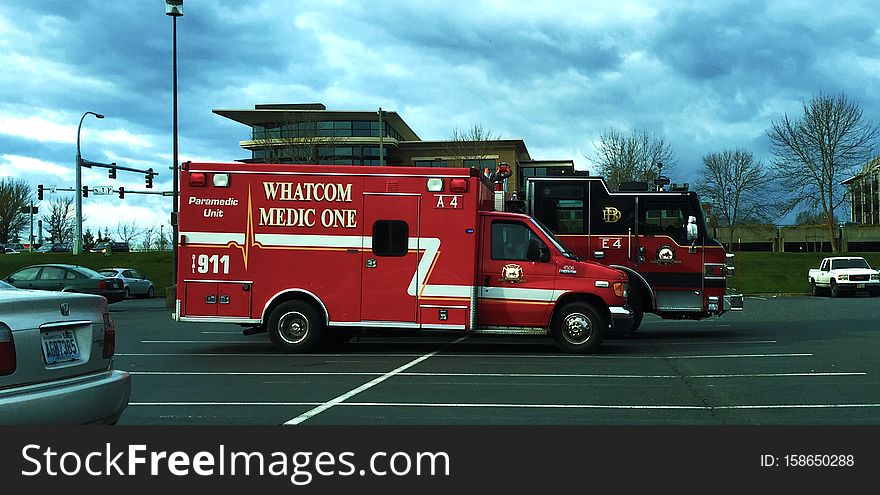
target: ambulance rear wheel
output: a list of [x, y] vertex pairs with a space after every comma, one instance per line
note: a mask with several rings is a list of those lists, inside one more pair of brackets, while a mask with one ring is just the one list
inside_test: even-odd
[[280, 351], [290, 353], [305, 353], [314, 350], [320, 343], [324, 328], [324, 323], [319, 317], [318, 311], [311, 305], [303, 301], [288, 301], [281, 304], [272, 311], [268, 321], [267, 328], [273, 345]]
[[599, 312], [592, 305], [581, 302], [574, 302], [565, 305], [554, 320], [551, 330], [557, 345], [561, 350], [570, 353], [587, 353], [596, 349], [603, 339], [607, 324]]
[[631, 325], [628, 328], [624, 329], [624, 335], [629, 336], [633, 336], [639, 328], [644, 316], [644, 311], [643, 300], [639, 294], [634, 294], [629, 297], [628, 302], [629, 307], [632, 312], [633, 316]]

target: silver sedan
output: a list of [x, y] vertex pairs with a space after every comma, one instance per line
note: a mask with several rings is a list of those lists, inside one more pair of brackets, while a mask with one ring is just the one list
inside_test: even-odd
[[125, 298], [127, 299], [133, 296], [137, 296], [149, 298], [153, 298], [155, 294], [155, 288], [153, 282], [142, 275], [136, 270], [131, 268], [104, 268], [97, 271], [101, 274], [108, 277], [114, 277], [123, 281], [125, 289]]
[[110, 316], [106, 299], [95, 295], [17, 289], [0, 281], [0, 424], [115, 424], [129, 403], [131, 380], [128, 372], [114, 369], [115, 325]]

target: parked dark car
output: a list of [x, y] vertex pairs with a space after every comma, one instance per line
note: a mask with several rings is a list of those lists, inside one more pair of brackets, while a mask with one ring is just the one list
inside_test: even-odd
[[117, 242], [112, 241], [108, 242], [103, 242], [99, 243], [89, 251], [94, 253], [113, 252], [129, 252], [130, 250], [129, 244], [126, 242]]
[[60, 264], [44, 264], [25, 267], [13, 273], [4, 279], [9, 284], [22, 289], [31, 289], [86, 293], [104, 296], [110, 304], [124, 300], [125, 296], [124, 283], [119, 279], [105, 276], [89, 268], [76, 265]]
[[49, 252], [72, 252], [72, 243], [56, 243], [54, 244], [48, 243], [43, 245], [34, 252], [44, 253]]

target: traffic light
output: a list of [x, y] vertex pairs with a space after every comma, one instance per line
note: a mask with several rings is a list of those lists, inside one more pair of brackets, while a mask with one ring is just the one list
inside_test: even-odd
[[88, 186], [82, 186], [82, 197], [87, 198], [88, 196], [89, 190]]
[[116, 179], [116, 168], [114, 167], [110, 167], [109, 170], [108, 175], [110, 179]]
[[152, 188], [153, 186], [153, 172], [152, 168], [148, 168], [145, 177], [145, 184], [146, 188]]
[[37, 199], [41, 201], [43, 200], [44, 194], [44, 186], [41, 184], [39, 184], [37, 190]]
[[124, 199], [124, 187], [120, 186], [118, 189], [119, 199]]

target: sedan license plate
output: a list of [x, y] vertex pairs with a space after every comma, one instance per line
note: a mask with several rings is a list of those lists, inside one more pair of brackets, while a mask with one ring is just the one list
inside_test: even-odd
[[865, 284], [861, 283], [862, 284], [857, 284], [857, 288], [859, 289], [863, 289], [865, 288]]
[[74, 335], [71, 330], [64, 330], [62, 331], [50, 331], [42, 334], [42, 345], [44, 357], [47, 364], [51, 364], [80, 359], [80, 352]]

